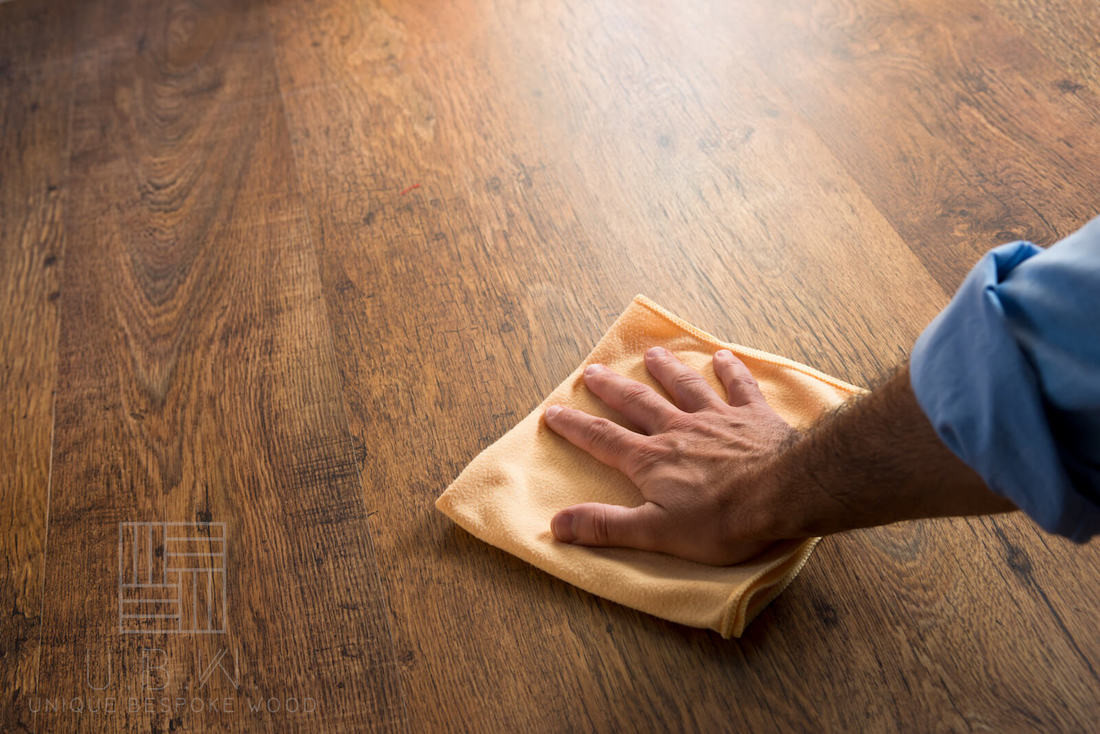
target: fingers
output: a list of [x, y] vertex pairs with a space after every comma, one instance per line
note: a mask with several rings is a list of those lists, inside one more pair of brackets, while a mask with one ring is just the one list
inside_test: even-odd
[[554, 405], [547, 408], [544, 415], [547, 426], [574, 445], [588, 453], [598, 460], [632, 477], [630, 461], [639, 447], [643, 437], [607, 419], [591, 415], [575, 409]]
[[699, 372], [686, 365], [670, 352], [662, 347], [653, 347], [646, 352], [645, 361], [648, 370], [669, 393], [682, 411], [695, 412], [719, 402], [720, 398]]
[[715, 373], [727, 390], [727, 402], [733, 406], [742, 406], [750, 403], [764, 400], [757, 383], [744, 363], [729, 351], [723, 349], [715, 353], [713, 360]]
[[657, 544], [659, 537], [658, 528], [663, 519], [662, 510], [656, 505], [649, 503], [636, 507], [591, 503], [586, 503], [567, 508], [555, 515], [551, 522], [552, 533], [559, 541], [590, 546], [635, 548], [645, 550], [659, 550]]
[[646, 433], [651, 435], [660, 431], [671, 416], [679, 412], [670, 402], [650, 387], [630, 379], [598, 364], [592, 364], [585, 369], [584, 377], [586, 386], [606, 404], [623, 415], [626, 419]]

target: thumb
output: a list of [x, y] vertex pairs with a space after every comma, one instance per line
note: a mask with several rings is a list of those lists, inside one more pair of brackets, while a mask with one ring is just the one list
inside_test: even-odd
[[588, 503], [572, 506], [561, 511], [552, 519], [551, 526], [554, 535], [559, 541], [590, 546], [610, 546], [654, 550], [661, 510], [658, 506], [648, 502], [635, 508], [608, 504]]

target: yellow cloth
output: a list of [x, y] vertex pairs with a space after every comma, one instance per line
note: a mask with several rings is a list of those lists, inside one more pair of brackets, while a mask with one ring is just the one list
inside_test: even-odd
[[597, 362], [667, 394], [646, 371], [643, 354], [650, 346], [661, 345], [703, 374], [720, 395], [726, 395], [712, 368], [713, 353], [728, 348], [747, 365], [772, 408], [791, 424], [803, 429], [827, 410], [862, 390], [782, 357], [723, 342], [681, 320], [640, 294], [607, 332], [582, 364], [529, 415], [472, 461], [437, 500], [436, 507], [475, 536], [589, 592], [668, 620], [718, 631], [723, 637], [740, 636], [748, 622], [795, 578], [819, 539], [780, 542], [749, 561], [726, 567], [710, 566], [658, 553], [629, 549], [587, 547], [556, 542], [550, 530], [551, 517], [563, 508], [585, 501], [635, 506], [644, 502], [640, 492], [625, 476], [589, 456], [549, 430], [542, 420], [544, 408], [559, 403], [622, 422], [623, 418], [605, 406], [583, 386], [583, 368]]

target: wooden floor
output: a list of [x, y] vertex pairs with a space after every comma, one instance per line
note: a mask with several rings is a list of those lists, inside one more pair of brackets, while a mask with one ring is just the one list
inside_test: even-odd
[[[1089, 0], [694, 0], [673, 3], [588, 0], [215, 0], [188, 2], [15, 0], [0, 6], [0, 706], [2, 731], [310, 731], [1089, 731], [1100, 717], [1100, 543], [1079, 547], [1039, 532], [1023, 517], [920, 522], [827, 538], [796, 582], [736, 641], [657, 620], [582, 592], [470, 537], [433, 509], [433, 501], [469, 460], [533, 408], [576, 364], [638, 291], [724, 338], [790, 356], [864, 385], [897, 363], [985, 249], [1019, 237], [1050, 245], [1100, 209], [1100, 5]], [[202, 548], [199, 628], [224, 634], [157, 632], [174, 621], [130, 617], [118, 584], [176, 561], [179, 547]]]

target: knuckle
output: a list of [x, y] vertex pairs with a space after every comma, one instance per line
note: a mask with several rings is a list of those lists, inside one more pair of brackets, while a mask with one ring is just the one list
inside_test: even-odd
[[755, 385], [757, 384], [755, 379], [746, 365], [742, 364], [738, 364], [734, 366], [731, 374], [734, 381], [744, 384]]
[[696, 390], [702, 378], [699, 375], [688, 372], [684, 372], [675, 376], [671, 382], [675, 390], [686, 392]]
[[623, 388], [622, 395], [623, 399], [628, 402], [643, 402], [649, 397], [649, 389], [644, 385], [635, 382], [628, 385]]
[[660, 438], [654, 445], [654, 452], [659, 463], [676, 463], [682, 459], [685, 449], [685, 440], [678, 435], [670, 433], [671, 434], [663, 434]]
[[666, 433], [687, 432], [691, 432], [695, 426], [697, 418], [694, 414], [685, 412], [680, 412], [669, 417], [664, 426]]
[[611, 432], [611, 422], [604, 418], [595, 418], [587, 424], [584, 430], [585, 437], [589, 444], [595, 446], [605, 446], [609, 444]]
[[660, 441], [654, 441], [646, 441], [637, 447], [633, 455], [635, 471], [640, 472], [648, 471], [665, 460], [666, 454], [664, 447]]
[[591, 520], [592, 540], [596, 543], [602, 545], [608, 543], [610, 539], [608, 515], [605, 509], [600, 508], [591, 514]]
[[727, 392], [732, 395], [737, 394], [751, 402], [755, 402], [761, 393], [758, 383], [756, 380], [746, 368], [741, 368], [732, 373], [726, 381], [727, 387]]
[[682, 437], [672, 435], [669, 439], [666, 449], [666, 460], [673, 463], [680, 462], [684, 458], [688, 448], [687, 443]]
[[736, 375], [733, 379], [733, 383], [742, 388], [753, 390], [758, 390], [758, 383], [750, 374], [746, 373], [742, 375]]

